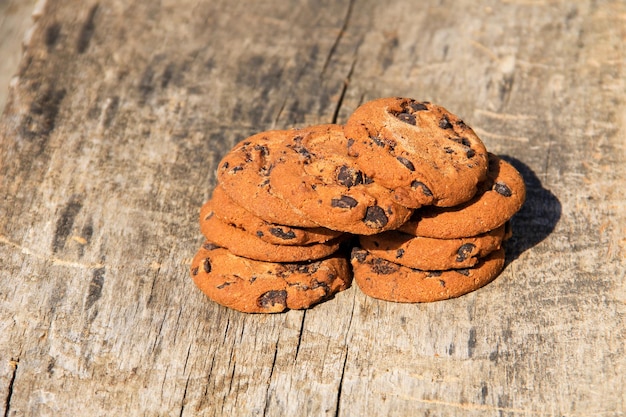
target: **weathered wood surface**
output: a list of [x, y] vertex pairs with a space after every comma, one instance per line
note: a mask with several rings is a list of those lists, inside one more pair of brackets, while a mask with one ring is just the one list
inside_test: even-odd
[[[626, 5], [621, 1], [390, 1], [199, 1], [47, 0], [22, 59], [0, 125], [0, 406], [5, 416], [64, 415], [325, 415], [348, 416], [478, 415], [617, 416], [626, 413], [626, 318], [625, 75]], [[424, 305], [391, 304], [367, 298], [354, 287], [312, 310], [276, 315], [246, 315], [212, 304], [194, 287], [186, 268], [202, 240], [197, 224], [198, 209], [214, 187], [216, 162], [237, 140], [261, 130], [343, 120], [361, 101], [388, 95], [410, 96], [442, 104], [475, 128], [491, 151], [510, 157], [528, 180], [528, 202], [515, 220], [507, 268], [495, 282], [475, 293], [454, 300]]]

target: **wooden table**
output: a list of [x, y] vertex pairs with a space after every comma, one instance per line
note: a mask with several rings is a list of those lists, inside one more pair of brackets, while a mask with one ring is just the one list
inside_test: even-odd
[[[625, 179], [626, 85], [626, 4], [622, 1], [393, 1], [355, 0], [342, 1], [110, 0], [49, 0], [44, 3], [14, 78], [0, 125], [0, 404], [5, 416], [87, 415], [266, 416], [298, 415], [361, 416], [467, 415], [621, 416], [626, 412], [626, 194]], [[362, 101], [397, 94], [440, 103], [473, 126], [491, 152], [509, 157], [527, 180], [528, 202], [513, 220], [514, 237], [508, 244], [508, 266], [497, 280], [477, 292], [449, 301], [414, 305], [388, 303], [366, 297], [355, 286], [311, 310], [274, 315], [246, 315], [214, 304], [195, 288], [187, 269], [202, 240], [197, 221], [199, 208], [213, 190], [217, 162], [234, 143], [261, 130], [343, 121]]]

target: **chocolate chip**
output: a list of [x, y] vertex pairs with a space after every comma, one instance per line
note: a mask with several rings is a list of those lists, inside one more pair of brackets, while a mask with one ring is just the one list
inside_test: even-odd
[[474, 150], [470, 148], [471, 149], [467, 149], [466, 152], [467, 158], [473, 158], [471, 157], [475, 156], [475, 152]]
[[493, 187], [494, 190], [499, 194], [505, 197], [510, 197], [512, 196], [512, 192], [509, 187], [505, 184], [500, 182], [496, 182]]
[[261, 156], [265, 156], [269, 155], [270, 152], [268, 147], [264, 145], [260, 145], [256, 144], [254, 147], [255, 150], [259, 152]]
[[476, 247], [474, 244], [470, 243], [466, 243], [462, 245], [461, 245], [457, 251], [457, 255], [456, 262], [462, 262], [466, 260], [471, 254]]
[[437, 277], [441, 276], [443, 272], [441, 271], [427, 271], [427, 277]]
[[222, 164], [222, 169], [227, 169], [229, 166], [229, 162], [224, 162], [223, 166]]
[[294, 239], [296, 236], [293, 230], [286, 232], [281, 228], [279, 227], [272, 227], [274, 228], [270, 228], [270, 233], [275, 236], [277, 237], [285, 240]]
[[415, 171], [415, 167], [411, 161], [406, 158], [402, 157], [403, 156], [399, 156], [395, 158], [408, 169], [411, 171]]
[[445, 287], [446, 283], [445, 285], [445, 281], [440, 279], [439, 282], [439, 283], [441, 287]]
[[193, 276], [196, 276], [197, 275], [199, 271], [199, 267], [196, 267], [192, 268], [191, 272]]
[[265, 234], [261, 231], [257, 231], [256, 234], [259, 238], [263, 237], [264, 235]]
[[444, 149], [445, 153], [450, 154], [454, 153], [455, 152], [452, 148], [448, 147], [444, 147]]
[[235, 282], [225, 282], [221, 284], [215, 287], [218, 289], [222, 289], [234, 283]]
[[351, 251], [351, 259], [356, 259], [359, 263], [363, 263], [366, 259], [368, 254], [368, 252], [358, 247], [353, 247]]
[[356, 185], [363, 183], [363, 173], [360, 171], [350, 167], [344, 165], [340, 167], [337, 177], [338, 182], [343, 185], [349, 188]]
[[229, 172], [235, 173], [239, 171], [242, 171], [244, 168], [241, 166], [236, 166]]
[[355, 140], [351, 138], [350, 137], [347, 141], [347, 147], [349, 148], [354, 144]]
[[209, 258], [205, 258], [203, 262], [203, 269], [206, 273], [210, 273], [211, 271], [211, 265], [210, 260]]
[[432, 191], [423, 183], [419, 181], [415, 180], [411, 182], [411, 188], [415, 189], [420, 188], [421, 188], [424, 195], [429, 197], [433, 196]]
[[340, 198], [331, 200], [331, 205], [332, 207], [343, 208], [353, 208], [357, 206], [358, 204], [357, 200], [351, 197], [347, 196], [341, 196]]
[[385, 144], [383, 140], [375, 136], [369, 138], [377, 145], [384, 148]]
[[364, 217], [363, 221], [368, 227], [373, 228], [382, 228], [388, 223], [388, 219], [385, 213], [384, 209], [378, 206], [371, 206], [367, 208], [365, 217]]
[[404, 112], [396, 114], [395, 113], [395, 117], [404, 122], [412, 125], [416, 125], [416, 117], [412, 114]]
[[393, 263], [379, 258], [377, 258], [371, 261], [371, 270], [377, 274], [383, 275], [387, 275], [391, 274], [395, 272], [399, 269], [399, 265]]
[[469, 276], [470, 274], [470, 272], [468, 268], [464, 268], [466, 269], [456, 269], [455, 271], [465, 276]]
[[257, 306], [264, 308], [272, 307], [276, 305], [281, 305], [286, 306], [287, 296], [287, 290], [270, 290], [259, 297], [257, 301]]
[[467, 147], [471, 147], [471, 143], [468, 138], [462, 137], [449, 137], [448, 139], [460, 144], [461, 144]]
[[220, 247], [210, 242], [205, 242], [202, 246], [202, 248], [208, 251], [211, 251], [219, 248]]
[[449, 129], [453, 128], [453, 127], [448, 118], [445, 114], [439, 122], [439, 127], [442, 129]]
[[408, 105], [414, 112], [428, 110], [427, 106], [423, 103], [415, 102], [412, 102], [408, 103]]
[[396, 255], [396, 259], [402, 258], [403, 254], [404, 256], [405, 250], [400, 248], [400, 249], [397, 250]]
[[372, 184], [374, 182], [373, 179], [372, 179], [364, 174], [363, 175], [363, 184]]

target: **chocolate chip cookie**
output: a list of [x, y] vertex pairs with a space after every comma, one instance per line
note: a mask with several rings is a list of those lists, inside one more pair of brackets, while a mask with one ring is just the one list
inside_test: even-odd
[[[275, 245], [296, 245], [301, 246], [316, 243], [322, 243], [331, 240], [340, 236], [342, 232], [336, 231], [321, 227], [311, 228], [300, 228], [267, 222], [235, 203], [223, 190], [219, 183], [214, 190], [211, 199], [205, 203], [201, 210], [205, 216], [212, 212], [219, 220], [225, 223], [247, 232], [253, 234], [260, 239]], [[200, 216], [200, 224], [205, 221], [204, 217]]]
[[211, 299], [224, 306], [247, 313], [278, 313], [290, 309], [305, 309], [330, 298], [338, 292], [350, 287], [351, 279], [347, 259], [341, 256], [333, 256], [317, 261], [294, 263], [277, 263], [257, 261], [235, 255], [229, 251], [206, 242], [196, 254], [191, 264], [191, 276], [197, 287]]
[[412, 210], [400, 205], [394, 200], [392, 191], [381, 186], [364, 175], [357, 165], [355, 159], [347, 154], [347, 140], [343, 133], [343, 127], [336, 125], [320, 125], [293, 131], [290, 139], [286, 141], [284, 157], [275, 164], [270, 176], [270, 184], [275, 193], [317, 224], [333, 230], [366, 235], [397, 228], [411, 217]]
[[498, 228], [510, 219], [522, 206], [525, 200], [526, 190], [523, 178], [513, 166], [490, 152], [488, 178], [479, 185], [479, 191], [473, 199], [463, 204], [451, 208], [431, 207], [424, 207], [415, 211], [411, 219], [398, 229], [404, 232], [417, 236], [450, 239], [476, 235]]
[[456, 269], [441, 271], [424, 271], [407, 267], [376, 257], [365, 250], [360, 248], [353, 248], [351, 258], [353, 269], [354, 279], [360, 288], [366, 295], [383, 300], [408, 303], [429, 302], [458, 297], [480, 288], [493, 280], [500, 273], [504, 266], [504, 250], [500, 249], [492, 252], [472, 268]]
[[218, 166], [217, 173], [218, 182], [229, 197], [238, 204], [262, 219], [268, 222], [299, 227], [317, 227], [320, 226], [308, 218], [274, 194], [269, 179], [269, 175], [280, 156], [278, 151], [282, 149], [284, 141], [292, 138], [292, 131], [276, 130], [256, 134], [240, 142], [227, 154], [223, 157]]
[[389, 231], [376, 235], [359, 237], [360, 246], [374, 256], [392, 262], [415, 269], [426, 270], [443, 270], [473, 267], [481, 258], [494, 251], [500, 249], [505, 233], [504, 225], [492, 231], [477, 236], [453, 239], [440, 239], [419, 237], [396, 231]]
[[418, 208], [424, 205], [434, 205], [444, 207], [454, 206], [469, 200], [477, 192], [477, 184], [486, 178], [488, 161], [486, 148], [476, 134], [460, 119], [440, 106], [407, 98], [384, 98], [367, 102], [359, 107], [348, 119], [344, 129], [350, 155], [357, 158], [357, 163], [365, 175], [381, 185], [393, 190], [398, 202], [410, 208]]
[[325, 242], [299, 246], [291, 245], [277, 245], [269, 243], [252, 234], [225, 223], [216, 217], [205, 204], [201, 213], [202, 221], [200, 225], [201, 231], [207, 240], [212, 243], [229, 250], [236, 255], [262, 261], [275, 262], [295, 262], [323, 258], [337, 251], [343, 240], [342, 236]]

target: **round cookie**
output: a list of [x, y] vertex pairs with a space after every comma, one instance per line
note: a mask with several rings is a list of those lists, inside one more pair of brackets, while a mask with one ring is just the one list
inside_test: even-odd
[[296, 262], [323, 258], [337, 251], [343, 240], [342, 236], [326, 242], [299, 246], [279, 245], [272, 244], [260, 239], [256, 236], [221, 221], [210, 211], [206, 211], [209, 207], [203, 207], [201, 214], [202, 221], [200, 225], [201, 231], [207, 240], [212, 243], [229, 250], [236, 255], [256, 260], [272, 262]]
[[276, 313], [291, 309], [305, 309], [330, 298], [338, 292], [350, 287], [351, 279], [347, 258], [339, 256], [332, 256], [318, 261], [295, 263], [277, 263], [257, 261], [237, 256], [226, 250], [206, 242], [196, 254], [191, 265], [191, 276], [196, 286], [211, 299], [224, 306], [247, 313]]
[[505, 257], [503, 249], [494, 251], [472, 268], [447, 270], [443, 271], [423, 271], [396, 264], [374, 256], [360, 248], [353, 248], [352, 252], [351, 261], [353, 268], [354, 279], [364, 294], [382, 300], [407, 303], [430, 302], [437, 301], [461, 296], [477, 289], [492, 281], [503, 270]]
[[[205, 216], [209, 213], [213, 212], [215, 216], [223, 222], [252, 234], [269, 243], [277, 245], [307, 245], [313, 243], [322, 243], [338, 237], [343, 233], [322, 227], [310, 228], [299, 228], [276, 224], [267, 222], [253, 214], [236, 203], [227, 195], [219, 184], [214, 189], [211, 199], [205, 203], [201, 211]], [[206, 220], [201, 215], [200, 221], [201, 223]]]
[[475, 265], [479, 259], [500, 248], [505, 235], [505, 227], [504, 225], [492, 231], [472, 237], [453, 239], [439, 239], [413, 236], [408, 234], [396, 231], [390, 231], [371, 236], [359, 236], [359, 242], [361, 247], [376, 257], [405, 266], [416, 269], [432, 271], [467, 268]]
[[490, 153], [489, 158], [489, 170], [487, 180], [480, 184], [479, 193], [471, 200], [458, 206], [449, 208], [425, 207], [415, 211], [411, 219], [400, 227], [400, 231], [417, 236], [450, 239], [481, 234], [499, 227], [508, 221], [522, 206], [525, 200], [526, 190], [523, 178], [515, 168], [507, 162]]
[[283, 149], [281, 144], [292, 136], [292, 131], [282, 130], [276, 130], [256, 134], [240, 142], [227, 154], [223, 157], [218, 166], [217, 177], [226, 194], [238, 204], [267, 222], [299, 227], [319, 227], [315, 223], [298, 212], [291, 206], [275, 195], [269, 182], [269, 175], [277, 159], [280, 159], [279, 149]]
[[357, 166], [354, 158], [347, 155], [347, 140], [343, 133], [343, 128], [338, 125], [320, 125], [294, 131], [290, 140], [286, 142], [285, 157], [275, 165], [270, 175], [270, 184], [275, 193], [317, 224], [330, 229], [357, 234], [367, 235], [397, 228], [411, 217], [412, 210], [400, 205], [394, 200], [392, 191], [368, 179]]
[[487, 150], [473, 130], [457, 117], [442, 107], [426, 102], [419, 102], [409, 98], [383, 98], [367, 102], [357, 108], [347, 121], [344, 129], [350, 155], [357, 157], [358, 165], [368, 177], [386, 187], [394, 190], [397, 201], [407, 207], [418, 208], [424, 205], [453, 206], [469, 200], [476, 192], [477, 184], [485, 179], [487, 171]]

